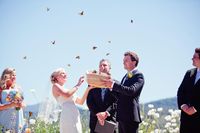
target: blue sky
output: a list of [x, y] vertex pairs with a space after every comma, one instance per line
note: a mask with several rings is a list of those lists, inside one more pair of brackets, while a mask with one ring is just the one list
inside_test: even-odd
[[[111, 72], [114, 79], [120, 80], [126, 72], [123, 68], [122, 60], [124, 52], [129, 51], [134, 51], [140, 56], [140, 62], [138, 68], [145, 75], [145, 84], [140, 99], [141, 103], [152, 101], [165, 98], [174, 97], [186, 71], [193, 67], [191, 59], [195, 48], [200, 46], [200, 42], [199, 38], [200, 32], [200, 1], [196, 0], [154, 0], [150, 1], [146, 0], [138, 1], [134, 0], [120, 1], [112, 0], [108, 1], [104, 0], [98, 1], [79, 0], [75, 1], [71, 0], [28, 0], [20, 0], [16, 1], [0, 0], [0, 36], [1, 40], [0, 49], [1, 53], [0, 62], [1, 62], [0, 69], [1, 73], [7, 67], [12, 67], [16, 69], [17, 73], [17, 82], [22, 88], [24, 92], [25, 100], [27, 104], [34, 104], [43, 100], [51, 95], [51, 84], [48, 78], [54, 69], [61, 67], [66, 69], [69, 78], [66, 84], [67, 88], [73, 87], [76, 83], [81, 75], [85, 75], [87, 70], [91, 70], [98, 69], [98, 63], [103, 58], [110, 59], [112, 66]], [[85, 82], [77, 93], [80, 97], [87, 86]], [[85, 11], [83, 16], [78, 15], [81, 11]], [[97, 47], [97, 50], [92, 50], [93, 45]], [[81, 56], [79, 60], [75, 59], [77, 55]], [[32, 89], [36, 90], [34, 94], [30, 91]], [[22, 59], [25, 55], [28, 59]], [[50, 43], [55, 40], [55, 44]], [[106, 53], [111, 53], [107, 57]], [[71, 67], [67, 66], [71, 63]]]

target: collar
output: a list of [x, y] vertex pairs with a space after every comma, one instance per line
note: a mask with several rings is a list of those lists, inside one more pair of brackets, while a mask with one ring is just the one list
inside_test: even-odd
[[127, 73], [131, 73], [130, 72], [134, 74], [136, 73], [137, 69], [132, 69], [131, 71], [127, 71]]

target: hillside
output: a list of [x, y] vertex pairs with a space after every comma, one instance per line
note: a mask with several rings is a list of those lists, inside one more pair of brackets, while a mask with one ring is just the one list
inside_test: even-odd
[[[154, 106], [154, 108], [158, 108], [162, 107], [163, 108], [163, 112], [165, 115], [168, 111], [168, 109], [178, 109], [177, 106], [177, 102], [176, 97], [171, 97], [173, 98], [168, 98], [159, 100], [146, 103], [142, 105], [141, 105], [144, 110], [145, 114], [147, 112], [149, 108], [148, 106], [149, 104], [153, 104]], [[25, 108], [25, 112], [24, 110], [26, 117], [29, 111], [33, 112], [34, 116], [37, 116], [39, 108], [39, 104], [34, 104], [36, 105], [30, 105]], [[89, 119], [89, 111], [81, 108], [79, 108], [80, 113], [82, 118], [83, 118], [84, 121], [89, 121], [86, 119]]]
[[149, 104], [153, 104], [154, 106], [154, 108], [158, 108], [162, 107], [164, 111], [167, 111], [169, 109], [178, 109], [177, 105], [177, 101], [176, 97], [171, 97], [173, 98], [168, 98], [155, 101], [149, 102], [144, 104], [144, 108], [145, 112], [148, 110], [148, 106]]

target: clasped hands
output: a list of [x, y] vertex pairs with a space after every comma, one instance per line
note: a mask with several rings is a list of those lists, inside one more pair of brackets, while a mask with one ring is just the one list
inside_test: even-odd
[[106, 118], [108, 117], [108, 113], [106, 111], [104, 112], [100, 112], [96, 114], [98, 120], [101, 126], [102, 125], [103, 126]]
[[195, 106], [189, 106], [186, 104], [184, 104], [181, 108], [186, 114], [191, 115], [192, 115], [198, 111], [193, 107]]

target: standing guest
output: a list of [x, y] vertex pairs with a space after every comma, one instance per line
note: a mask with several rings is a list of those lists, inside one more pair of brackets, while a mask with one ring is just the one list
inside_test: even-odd
[[[112, 91], [117, 93], [117, 115], [118, 127], [119, 133], [138, 133], [139, 122], [140, 123], [141, 122], [140, 111], [139, 99], [144, 83], [144, 79], [143, 74], [136, 69], [137, 66], [139, 62], [139, 59], [136, 53], [132, 52], [126, 52], [124, 55], [124, 60], [123, 58], [124, 69], [128, 70], [127, 71], [127, 72], [120, 82], [112, 80], [114, 79], [109, 79], [103, 80], [105, 86], [107, 86]], [[102, 121], [109, 115], [99, 115], [98, 118], [102, 124], [101, 120]]]
[[[108, 110], [111, 115], [109, 117], [108, 116], [106, 120], [110, 121], [114, 121], [115, 123], [115, 114], [116, 112], [113, 107], [115, 104], [116, 99], [115, 97], [109, 89], [105, 88], [96, 88], [98, 89], [94, 89], [90, 90], [87, 99], [87, 105], [89, 109], [90, 113], [90, 122], [89, 120], [90, 133], [95, 133], [95, 127], [97, 123], [97, 115], [100, 111], [101, 112]], [[102, 59], [99, 64], [99, 72], [102, 73], [110, 74], [111, 65], [109, 61], [105, 59]]]
[[64, 69], [63, 68], [59, 68], [52, 73], [50, 78], [53, 85], [52, 88], [52, 93], [57, 102], [61, 104], [62, 110], [60, 118], [60, 133], [82, 133], [82, 127], [80, 119], [80, 114], [77, 107], [76, 107], [75, 103], [78, 104], [83, 105], [87, 97], [88, 93], [91, 88], [92, 87], [88, 87], [81, 98], [77, 97], [75, 97], [75, 93], [79, 88], [84, 81], [84, 76], [80, 77], [78, 83], [71, 89], [66, 89], [65, 90], [64, 85], [67, 80], [67, 75]]
[[24, 105], [22, 93], [19, 87], [19, 86], [16, 85], [16, 73], [15, 69], [11, 68], [6, 68], [3, 72], [1, 76], [0, 85], [0, 125], [3, 126], [2, 132], [5, 132], [9, 130], [11, 132], [20, 133], [24, 131], [24, 123], [23, 112], [22, 107], [24, 107]]
[[199, 133], [200, 131], [200, 79], [200, 48], [196, 48], [192, 59], [194, 68], [191, 69], [187, 71], [179, 88], [178, 89], [177, 95], [178, 107], [181, 111], [180, 128], [180, 133]]

